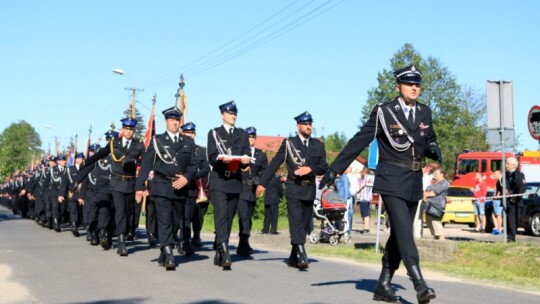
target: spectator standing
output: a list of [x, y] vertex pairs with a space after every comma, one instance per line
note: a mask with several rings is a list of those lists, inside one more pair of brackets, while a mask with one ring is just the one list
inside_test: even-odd
[[[524, 174], [518, 170], [518, 162], [515, 157], [511, 157], [507, 159], [506, 166], [506, 174], [507, 190], [507, 194], [511, 195], [516, 194], [521, 194], [525, 192], [526, 188], [526, 182]], [[515, 242], [515, 239], [517, 231], [518, 211], [518, 204], [521, 200], [523, 196], [519, 195], [517, 196], [513, 196], [507, 199], [506, 214], [507, 212], [507, 242]]]
[[370, 207], [372, 196], [372, 186], [368, 184], [368, 180], [369, 168], [365, 167], [361, 171], [361, 176], [359, 179], [359, 187], [360, 191], [358, 193], [358, 198], [360, 209], [361, 216], [363, 219], [364, 224], [364, 228], [359, 232], [363, 234], [370, 232]]
[[[492, 213], [494, 226], [492, 234], [497, 235], [503, 235], [502, 220], [502, 213], [501, 198], [496, 198], [492, 200], [493, 202], [493, 215]], [[502, 172], [500, 170], [496, 170], [493, 174], [493, 177], [496, 181], [496, 190], [493, 196], [499, 197], [497, 196], [502, 196], [502, 184], [501, 180], [502, 176]]]
[[339, 195], [343, 200], [346, 204], [347, 208], [346, 216], [347, 220], [347, 230], [350, 236], [352, 225], [352, 196], [350, 192], [350, 182], [348, 177], [346, 173], [351, 172], [350, 167], [346, 169], [343, 175], [340, 175], [335, 181], [336, 189]]
[[474, 204], [475, 226], [475, 232], [479, 232], [483, 233], [486, 225], [485, 216], [485, 198], [487, 194], [487, 184], [485, 181], [481, 172], [476, 172], [476, 184], [474, 190]]
[[[448, 191], [449, 183], [445, 178], [445, 170], [442, 168], [437, 168], [433, 174], [435, 179], [435, 183], [427, 186], [426, 190], [424, 192], [424, 202], [428, 204], [432, 204], [436, 207], [443, 210], [445, 209], [447, 192]], [[444, 229], [442, 223], [442, 218], [437, 218], [430, 215], [426, 213], [426, 219], [427, 225], [431, 233], [435, 239], [440, 240], [445, 240]]]

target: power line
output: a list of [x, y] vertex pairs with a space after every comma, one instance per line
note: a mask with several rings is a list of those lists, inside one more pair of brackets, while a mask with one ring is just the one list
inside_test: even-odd
[[[142, 83], [146, 85], [150, 83], [156, 82], [168, 77], [174, 75], [183, 70], [191, 66], [196, 63], [201, 61], [221, 50], [225, 47], [232, 44], [253, 31], [259, 27], [280, 14], [301, 0], [296, 0], [286, 6], [257, 24], [245, 32], [234, 38], [228, 42], [216, 48], [208, 53], [185, 65], [178, 68], [171, 72], [165, 74], [156, 78], [155, 78]], [[310, 3], [314, 1], [312, 0]]]
[[259, 47], [283, 35], [313, 19], [332, 8], [340, 4], [346, 0], [342, 0], [327, 8], [315, 15], [310, 17], [313, 14], [334, 0], [328, 0], [328, 1], [319, 6], [307, 13], [300, 17], [277, 30], [249, 44], [233, 54], [225, 55], [220, 60], [210, 63], [205, 66], [201, 66], [198, 70], [194, 70], [188, 75], [192, 77], [227, 62], [235, 58]]

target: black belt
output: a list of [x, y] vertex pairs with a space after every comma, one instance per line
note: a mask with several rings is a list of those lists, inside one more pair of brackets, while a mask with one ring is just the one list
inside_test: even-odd
[[413, 171], [419, 171], [422, 169], [423, 163], [422, 161], [413, 160], [411, 161], [399, 160], [388, 158], [381, 158], [380, 161], [382, 163], [393, 165], [401, 167], [410, 169]]
[[112, 173], [114, 174], [111, 174], [111, 178], [116, 180], [125, 181], [132, 181], [136, 179], [136, 176], [129, 176], [116, 174]]
[[314, 181], [310, 179], [300, 179], [292, 177], [289, 176], [288, 178], [292, 179], [295, 184], [302, 186], [309, 186], [315, 183], [314, 182]]
[[[168, 180], [172, 182], [176, 181], [178, 178], [177, 176], [173, 177], [167, 176], [159, 172], [154, 172], [154, 175], [164, 179]], [[178, 174], [182, 174], [181, 172]]]

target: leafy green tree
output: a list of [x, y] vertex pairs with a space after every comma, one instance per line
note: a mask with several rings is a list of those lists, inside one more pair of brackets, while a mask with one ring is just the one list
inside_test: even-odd
[[419, 101], [431, 107], [433, 114], [434, 127], [444, 160], [443, 166], [449, 171], [453, 168], [456, 154], [464, 149], [481, 150], [488, 150], [485, 131], [486, 117], [485, 97], [468, 87], [459, 84], [455, 76], [437, 59], [430, 56], [425, 58], [410, 44], [405, 44], [390, 60], [390, 68], [378, 73], [377, 78], [379, 85], [369, 90], [367, 103], [362, 110], [361, 125], [367, 120], [372, 109], [375, 104], [390, 101], [398, 96], [393, 71], [406, 66], [413, 64], [423, 72], [422, 92]]
[[42, 152], [39, 147], [40, 147], [42, 143], [38, 133], [35, 130], [30, 124], [23, 120], [17, 123], [13, 123], [0, 134], [0, 177], [3, 178], [18, 170], [24, 170], [30, 165], [33, 157], [38, 158]]
[[340, 134], [337, 132], [333, 133], [335, 134], [331, 134], [326, 137], [323, 138], [323, 142], [327, 151], [338, 152], [342, 150], [344, 148], [348, 141], [347, 137], [345, 136], [343, 132]]

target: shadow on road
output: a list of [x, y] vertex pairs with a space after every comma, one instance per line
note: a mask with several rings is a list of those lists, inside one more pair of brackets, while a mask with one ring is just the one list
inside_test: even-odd
[[138, 297], [136, 298], [116, 299], [117, 300], [111, 299], [101, 300], [97, 301], [73, 302], [75, 304], [109, 304], [134, 303], [140, 303], [147, 302], [150, 300], [147, 298], [142, 298]]
[[[370, 293], [373, 293], [378, 280], [368, 279], [361, 279], [359, 280], [351, 280], [337, 281], [333, 281], [317, 283], [312, 284], [311, 286], [327, 286], [347, 284], [354, 284], [356, 289], [366, 291]], [[405, 288], [400, 284], [391, 283], [392, 289], [405, 290]], [[408, 302], [402, 298], [401, 303], [407, 304], [411, 304], [414, 302]]]

